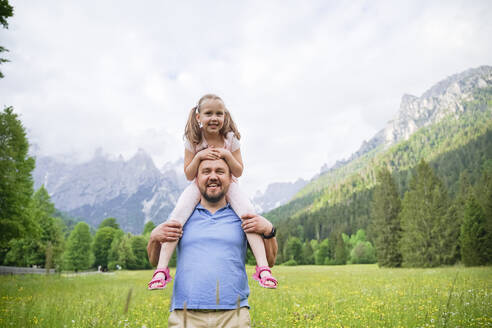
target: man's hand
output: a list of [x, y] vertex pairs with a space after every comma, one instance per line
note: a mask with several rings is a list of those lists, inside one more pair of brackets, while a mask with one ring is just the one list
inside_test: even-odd
[[169, 220], [159, 225], [152, 231], [150, 236], [150, 240], [160, 242], [160, 243], [167, 242], [171, 242], [179, 240], [182, 236], [182, 225], [177, 221], [173, 220]]
[[[242, 221], [243, 219], [242, 227], [245, 233], [256, 233], [260, 235], [270, 235], [274, 226], [265, 218], [259, 215], [253, 214], [246, 214], [241, 217]], [[263, 239], [268, 265], [268, 266], [273, 267], [275, 263], [277, 255], [278, 249], [277, 239], [274, 237], [270, 239]]]
[[149, 241], [147, 246], [147, 250], [150, 263], [154, 266], [157, 265], [159, 258], [161, 246], [161, 243], [166, 242], [173, 242], [179, 240], [182, 235], [182, 225], [178, 222], [173, 220], [169, 220], [161, 224], [154, 229], [151, 233]]
[[262, 235], [269, 235], [272, 231], [273, 225], [265, 218], [259, 215], [253, 214], [246, 214], [241, 217], [242, 221], [243, 219], [242, 227], [245, 233], [256, 233]]

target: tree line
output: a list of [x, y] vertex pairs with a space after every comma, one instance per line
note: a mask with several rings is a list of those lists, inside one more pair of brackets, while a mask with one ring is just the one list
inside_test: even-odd
[[[374, 245], [366, 238], [366, 231], [360, 228], [355, 234], [349, 235], [342, 233], [333, 233], [330, 237], [319, 241], [315, 239], [302, 241], [299, 237], [291, 236], [280, 250], [276, 262], [285, 265], [333, 265], [356, 264], [363, 264], [376, 263], [376, 255]], [[255, 260], [252, 256], [248, 258], [248, 264], [255, 264]]]
[[59, 271], [64, 270], [80, 271], [95, 268], [103, 270], [128, 269], [150, 269], [151, 265], [148, 260], [146, 248], [150, 233], [156, 227], [151, 221], [146, 224], [142, 235], [132, 235], [121, 230], [115, 218], [105, 218], [95, 231], [86, 222], [78, 222], [70, 229], [65, 220], [56, 216], [56, 211], [47, 191], [43, 186], [33, 194], [28, 207], [27, 215], [31, 229], [18, 237], [8, 241], [2, 261], [4, 265], [29, 267], [34, 266], [50, 269], [54, 268]]
[[471, 185], [467, 171], [461, 173], [458, 196], [454, 199], [450, 199], [446, 187], [427, 162], [421, 160], [416, 169], [416, 173], [410, 181], [409, 190], [400, 198], [396, 183], [388, 168], [381, 168], [378, 172], [379, 183], [375, 189], [372, 205], [372, 214], [373, 220], [370, 227], [374, 240], [379, 265], [390, 267], [433, 267], [443, 265], [450, 265], [460, 262], [467, 266], [492, 264], [492, 160], [485, 163], [481, 179], [475, 186]]
[[[305, 236], [318, 236], [327, 232], [308, 218], [303, 225], [287, 221], [285, 226], [279, 225], [279, 250], [278, 262], [288, 265], [316, 264], [321, 265], [360, 263], [377, 263], [384, 267], [431, 267], [461, 263], [466, 266], [487, 265], [492, 263], [492, 160], [484, 161], [481, 177], [472, 186], [469, 171], [463, 171], [459, 179], [459, 189], [456, 196], [452, 198], [446, 186], [427, 162], [422, 160], [415, 169], [409, 181], [409, 186], [402, 198], [394, 174], [386, 166], [379, 169], [377, 173], [377, 184], [371, 193], [363, 194], [358, 200], [363, 199], [367, 207], [367, 238], [365, 229], [360, 229], [350, 236], [341, 230], [331, 230], [326, 238], [310, 239]], [[330, 218], [347, 218], [345, 211], [331, 207]], [[346, 210], [356, 210], [357, 205], [355, 201], [340, 207]], [[337, 227], [347, 227], [345, 222]], [[333, 219], [332, 224], [338, 222]], [[301, 220], [307, 217], [300, 216]]]

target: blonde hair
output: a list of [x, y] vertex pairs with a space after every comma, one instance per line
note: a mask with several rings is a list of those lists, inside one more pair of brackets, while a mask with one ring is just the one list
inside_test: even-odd
[[224, 122], [223, 126], [219, 132], [225, 139], [227, 134], [232, 131], [237, 139], [240, 140], [240, 134], [235, 123], [232, 118], [228, 110], [225, 106], [224, 101], [218, 96], [214, 94], [206, 94], [200, 98], [197, 105], [191, 109], [185, 128], [184, 137], [189, 141], [191, 145], [199, 145], [202, 141], [202, 132], [199, 124], [196, 118], [196, 114], [200, 112], [202, 103], [208, 100], [216, 100], [221, 101], [224, 105], [225, 110], [224, 117]]

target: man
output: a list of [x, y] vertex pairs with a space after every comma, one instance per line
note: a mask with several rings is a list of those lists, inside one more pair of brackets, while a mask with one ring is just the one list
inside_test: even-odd
[[202, 195], [201, 200], [183, 228], [178, 222], [166, 222], [155, 228], [151, 234], [148, 246], [148, 253], [150, 261], [154, 266], [158, 261], [161, 243], [181, 239], [177, 249], [178, 259], [168, 327], [183, 327], [185, 319], [184, 307], [186, 307], [186, 322], [189, 327], [250, 327], [250, 321], [248, 300], [249, 292], [248, 280], [245, 267], [247, 240], [244, 232], [253, 232], [263, 235], [266, 253], [269, 266], [273, 266], [276, 258], [277, 244], [272, 224], [261, 216], [250, 214], [243, 216], [242, 221], [227, 203], [226, 196], [231, 180], [231, 175], [227, 163], [223, 160], [203, 160], [199, 166], [197, 180], [198, 187]]

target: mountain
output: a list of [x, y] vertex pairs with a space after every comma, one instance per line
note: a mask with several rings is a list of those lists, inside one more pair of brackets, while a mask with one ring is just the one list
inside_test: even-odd
[[305, 180], [300, 178], [294, 182], [282, 182], [272, 183], [268, 185], [264, 193], [258, 191], [252, 201], [257, 209], [258, 213], [262, 213], [267, 212], [286, 203], [302, 188], [309, 182]]
[[366, 228], [371, 220], [370, 205], [375, 184], [376, 169], [381, 166], [386, 166], [391, 170], [397, 182], [401, 195], [408, 189], [408, 183], [418, 162], [424, 158], [430, 164], [444, 183], [452, 198], [457, 193], [460, 174], [466, 170], [472, 183], [478, 181], [484, 168], [492, 165], [492, 66], [482, 66], [447, 78], [433, 86], [419, 97], [406, 95], [402, 97], [400, 108], [393, 119], [369, 141], [363, 143], [360, 149], [347, 160], [340, 161], [331, 168], [324, 167], [324, 172], [313, 179], [293, 197], [291, 201], [265, 214], [271, 220], [278, 225], [280, 248], [289, 236], [295, 236], [303, 240], [327, 238], [332, 232], [343, 232], [351, 234], [360, 228]]
[[386, 149], [395, 144], [403, 140], [407, 140], [415, 132], [421, 128], [427, 126], [437, 123], [447, 116], [452, 114], [457, 117], [464, 112], [464, 101], [473, 100], [472, 94], [474, 90], [490, 86], [492, 78], [492, 66], [481, 66], [481, 67], [470, 69], [461, 73], [453, 75], [439, 82], [423, 93], [422, 97], [417, 97], [413, 95], [406, 94], [402, 96], [400, 107], [395, 117], [390, 121], [368, 141], [364, 141], [359, 149], [346, 160], [337, 161], [334, 166], [328, 167], [326, 164], [322, 166], [321, 173], [337, 169], [349, 163], [375, 149], [382, 146]]
[[297, 196], [301, 196], [321, 190], [326, 186], [338, 183], [360, 168], [356, 166], [362, 163], [358, 159], [367, 155], [375, 156], [379, 153], [386, 151], [392, 146], [409, 139], [411, 135], [420, 129], [437, 123], [447, 117], [460, 117], [465, 111], [465, 103], [474, 100], [474, 91], [489, 87], [492, 83], [492, 66], [481, 66], [451, 76], [439, 82], [423, 93], [421, 97], [405, 94], [402, 98], [399, 109], [394, 118], [390, 121], [368, 141], [364, 141], [359, 149], [347, 159], [338, 161], [332, 167], [322, 166], [320, 175], [316, 176]]
[[107, 156], [99, 149], [90, 161], [78, 164], [59, 160], [45, 156], [36, 156], [36, 167], [33, 174], [36, 189], [44, 185], [56, 207], [74, 217], [82, 219], [95, 228], [106, 217], [115, 217], [122, 228], [126, 231], [139, 234], [143, 229], [144, 224], [149, 221], [159, 223], [165, 220], [174, 207], [175, 202], [186, 185], [182, 168], [182, 162], [170, 163], [166, 164], [162, 170], [157, 169], [152, 159], [144, 150], [140, 149], [133, 157], [126, 161], [121, 156], [115, 159]]

